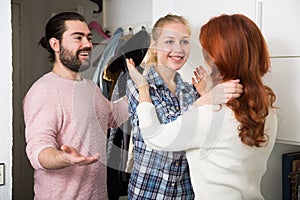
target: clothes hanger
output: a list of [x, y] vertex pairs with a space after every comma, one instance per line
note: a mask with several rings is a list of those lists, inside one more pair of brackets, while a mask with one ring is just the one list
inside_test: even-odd
[[88, 25], [89, 29], [91, 30], [93, 29], [97, 31], [103, 38], [108, 39], [110, 38], [109, 34], [108, 36], [107, 33], [103, 31], [102, 27], [100, 26], [98, 22], [94, 21], [91, 21]]

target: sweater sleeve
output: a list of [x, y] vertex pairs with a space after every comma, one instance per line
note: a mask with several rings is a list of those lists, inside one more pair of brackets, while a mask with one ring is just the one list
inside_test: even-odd
[[59, 128], [60, 122], [58, 118], [59, 112], [58, 104], [55, 102], [57, 98], [49, 90], [41, 85], [34, 85], [29, 91], [24, 99], [23, 104], [25, 126], [26, 150], [27, 155], [34, 169], [38, 169], [39, 168], [43, 169], [38, 160], [38, 156], [41, 151], [47, 147], [59, 148], [55, 138]]
[[159, 120], [158, 120], [154, 105], [148, 102], [144, 102], [139, 104], [137, 108], [137, 113], [139, 118], [141, 133], [146, 144], [150, 146], [151, 148], [159, 150], [175, 151], [179, 151], [191, 149], [196, 148], [200, 148], [203, 144], [208, 133], [211, 125], [212, 117], [213, 112], [210, 106], [195, 107], [193, 106], [181, 116], [174, 121], [167, 124], [160, 124]]
[[112, 128], [116, 128], [118, 127], [125, 122], [129, 118], [128, 107], [128, 102], [126, 96], [120, 98], [114, 101], [111, 101], [106, 98], [101, 92], [98, 86], [93, 83], [94, 82], [89, 81], [91, 85], [91, 87], [94, 87], [95, 98], [96, 106], [97, 107], [96, 111], [101, 110], [101, 112], [106, 112], [104, 113], [100, 113], [98, 114], [103, 116], [107, 114], [108, 116], [108, 121], [107, 126]]
[[129, 118], [128, 107], [128, 102], [126, 97], [123, 97], [113, 102], [112, 103], [112, 114], [111, 118], [113, 118], [114, 119], [109, 121], [112, 122], [114, 123], [110, 123], [109, 126], [114, 128], [118, 127], [122, 124]]

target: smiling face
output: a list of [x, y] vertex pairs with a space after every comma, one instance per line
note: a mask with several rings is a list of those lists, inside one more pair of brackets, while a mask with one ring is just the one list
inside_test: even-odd
[[62, 41], [61, 39], [59, 58], [62, 64], [66, 67], [75, 72], [87, 70], [90, 65], [90, 59], [92, 48], [92, 35], [88, 27], [85, 22], [77, 21], [66, 21], [66, 30], [63, 34]]
[[185, 24], [177, 22], [166, 23], [161, 29], [158, 39], [154, 43], [154, 47], [157, 58], [157, 66], [164, 66], [174, 70], [178, 70], [182, 68], [182, 67], [186, 62], [190, 54], [190, 32], [188, 28]]

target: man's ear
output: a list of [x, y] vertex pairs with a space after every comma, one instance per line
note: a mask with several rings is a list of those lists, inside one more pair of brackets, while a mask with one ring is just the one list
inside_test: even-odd
[[54, 52], [58, 52], [60, 49], [60, 47], [59, 40], [55, 38], [51, 38], [49, 41], [49, 43]]

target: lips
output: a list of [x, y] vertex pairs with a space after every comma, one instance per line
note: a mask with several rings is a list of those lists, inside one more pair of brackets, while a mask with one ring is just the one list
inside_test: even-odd
[[85, 59], [89, 58], [90, 52], [91, 51], [80, 51], [78, 55], [83, 58], [87, 58]]
[[78, 55], [84, 56], [88, 56], [90, 54], [87, 52], [82, 52]]
[[169, 56], [172, 60], [179, 61], [183, 60], [184, 58], [184, 56]]

